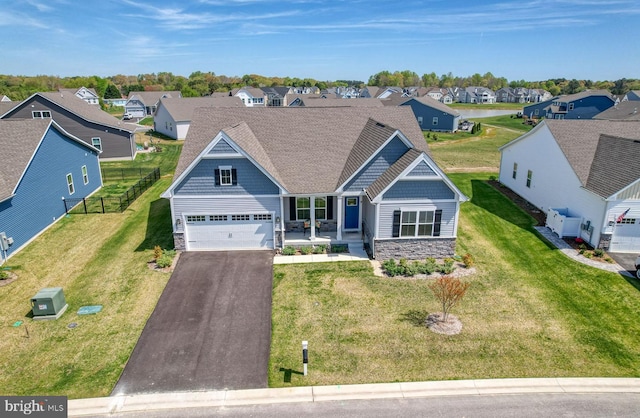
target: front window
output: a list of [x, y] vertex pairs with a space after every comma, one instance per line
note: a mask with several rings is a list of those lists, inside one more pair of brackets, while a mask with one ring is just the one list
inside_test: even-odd
[[102, 150], [101, 145], [101, 138], [97, 137], [93, 137], [91, 141], [92, 141], [92, 145], [99, 150]]
[[326, 197], [316, 197], [315, 200], [315, 218], [318, 220], [326, 220], [327, 201]]
[[532, 171], [530, 170], [528, 170], [527, 174], [526, 187], [529, 188], [531, 187], [532, 175]]
[[73, 182], [73, 178], [71, 173], [68, 173], [66, 177], [67, 179], [68, 191], [70, 195], [74, 194], [75, 191]]
[[432, 124], [434, 125], [438, 125], [438, 117], [433, 117], [433, 119]]
[[89, 180], [88, 175], [88, 171], [86, 165], [84, 166], [82, 166], [81, 171], [82, 169], [83, 182], [85, 185], [88, 184]]
[[296, 200], [296, 213], [297, 219], [310, 219], [310, 197], [297, 197]]
[[220, 173], [220, 185], [232, 185], [233, 181], [232, 176], [232, 170], [230, 166], [223, 166], [225, 167], [220, 167], [219, 171]]
[[418, 116], [417, 119], [419, 124], [422, 125], [423, 121], [423, 117], [422, 116]]
[[517, 175], [517, 170], [518, 166], [517, 163], [514, 163], [513, 166], [512, 178], [515, 179], [516, 179]]
[[409, 237], [432, 236], [434, 228], [434, 211], [407, 211], [401, 213], [400, 236], [403, 237]]

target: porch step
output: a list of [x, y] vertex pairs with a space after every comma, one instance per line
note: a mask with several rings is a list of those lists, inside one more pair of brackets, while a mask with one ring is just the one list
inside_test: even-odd
[[357, 250], [362, 250], [364, 249], [364, 245], [363, 242], [359, 242], [355, 243], [348, 243], [348, 247], [351, 252], [352, 249]]

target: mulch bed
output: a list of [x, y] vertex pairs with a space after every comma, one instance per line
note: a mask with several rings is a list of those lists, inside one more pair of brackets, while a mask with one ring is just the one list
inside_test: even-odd
[[6, 279], [0, 280], [0, 287], [8, 285], [18, 279], [18, 275], [12, 272], [8, 272], [8, 276], [10, 276]]
[[546, 220], [546, 214], [542, 212], [539, 208], [532, 204], [509, 188], [503, 185], [497, 180], [490, 180], [487, 182], [497, 190], [507, 197], [514, 203], [536, 220], [537, 223], [536, 226], [545, 226]]

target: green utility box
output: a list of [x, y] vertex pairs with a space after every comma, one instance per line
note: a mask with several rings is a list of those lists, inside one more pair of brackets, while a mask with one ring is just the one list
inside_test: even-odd
[[67, 307], [63, 291], [61, 287], [55, 287], [53, 288], [45, 288], [40, 290], [31, 300], [31, 304], [33, 312], [34, 318], [44, 316], [55, 316], [62, 313]]

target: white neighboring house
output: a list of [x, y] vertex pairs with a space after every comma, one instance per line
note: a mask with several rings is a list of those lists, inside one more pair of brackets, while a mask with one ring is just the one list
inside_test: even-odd
[[245, 107], [240, 98], [228, 96], [222, 97], [199, 97], [168, 99], [161, 99], [156, 111], [154, 118], [154, 130], [177, 140], [184, 140], [190, 127], [192, 117], [195, 109], [202, 107], [236, 107], [240, 108]]
[[266, 107], [268, 99], [267, 93], [259, 88], [247, 87], [232, 90], [232, 95], [241, 99], [242, 103], [247, 107]]
[[545, 120], [532, 130], [501, 147], [500, 182], [514, 191], [547, 214], [547, 225], [558, 233], [559, 222], [566, 222], [564, 230], [560, 227], [559, 235], [580, 237], [593, 246], [612, 252], [640, 252], [640, 122], [600, 120]]
[[99, 96], [95, 90], [96, 89], [90, 88], [81, 87], [77, 89], [60, 88], [59, 91], [61, 93], [73, 94], [77, 97], [83, 100], [89, 104], [95, 105], [99, 105]]

